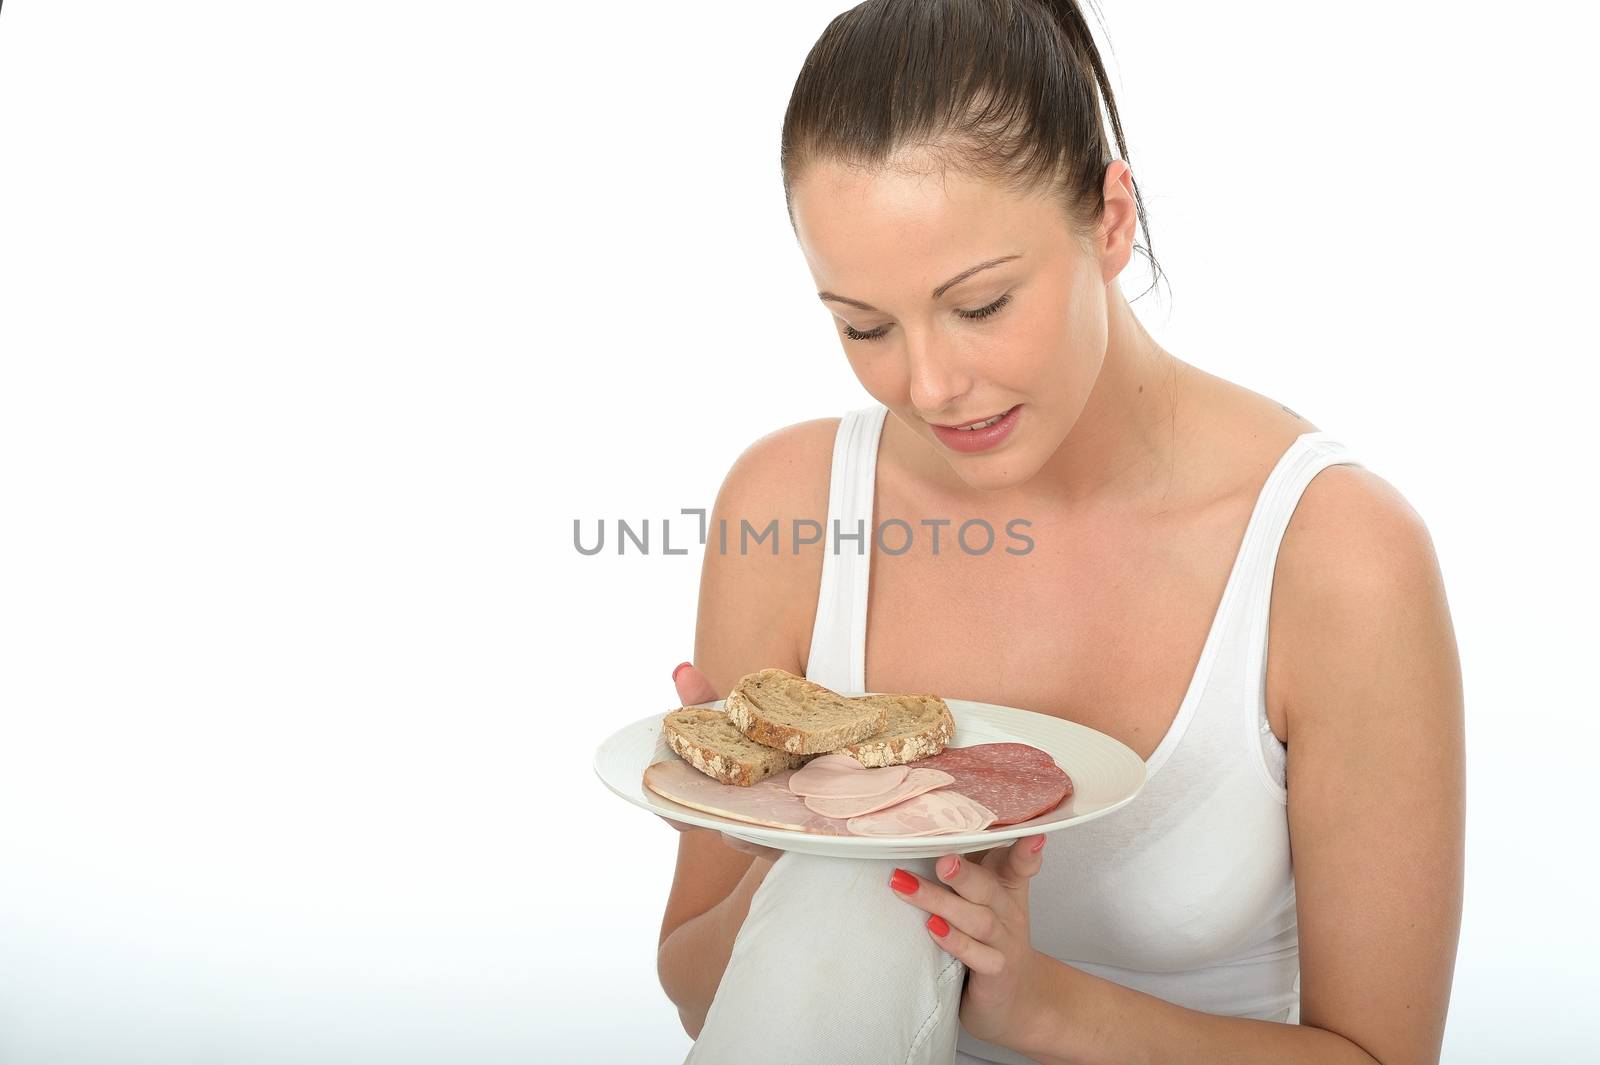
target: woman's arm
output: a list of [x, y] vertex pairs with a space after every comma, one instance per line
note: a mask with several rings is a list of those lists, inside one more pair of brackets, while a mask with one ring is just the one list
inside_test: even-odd
[[[802, 674], [801, 647], [811, 632], [823, 559], [819, 544], [799, 550], [790, 545], [793, 519], [826, 519], [831, 458], [837, 418], [799, 423], [768, 434], [745, 449], [726, 476], [709, 517], [701, 575], [693, 663], [710, 685], [703, 702], [727, 692], [744, 674], [771, 666]], [[698, 1035], [755, 892], [773, 863], [729, 848], [717, 832], [696, 829], [681, 832], [676, 872], [663, 918], [658, 953], [658, 976], [691, 1036]], [[747, 548], [740, 537], [743, 526], [762, 529], [776, 521], [783, 547], [770, 537], [764, 544]], [[720, 531], [727, 525], [726, 551]]]
[[[751, 900], [773, 863], [762, 858], [753, 858], [749, 869], [728, 895], [710, 909], [678, 926], [660, 945], [658, 952], [658, 974], [662, 987], [676, 1007], [687, 1034], [697, 1039], [728, 963], [734, 941], [747, 915]], [[714, 833], [705, 833], [717, 847], [723, 846]]]
[[1312, 485], [1334, 474], [1315, 496], [1309, 488], [1280, 551], [1272, 609], [1288, 612], [1272, 631], [1288, 633], [1284, 692], [1291, 726], [1288, 811], [1297, 896], [1302, 992], [1300, 1025], [1224, 1017], [1191, 1010], [1098, 978], [1041, 955], [1034, 959], [1039, 991], [1038, 1027], [1019, 1036], [1017, 1049], [1047, 1065], [1144, 1062], [1335, 1063], [1417, 1065], [1439, 1061], [1459, 933], [1463, 891], [1465, 800], [1464, 708], [1459, 656], [1438, 562], [1425, 524], [1391, 486], [1361, 468], [1329, 467]]

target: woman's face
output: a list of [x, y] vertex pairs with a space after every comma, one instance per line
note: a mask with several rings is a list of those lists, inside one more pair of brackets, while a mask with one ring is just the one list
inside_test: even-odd
[[[1099, 257], [1080, 243], [1058, 205], [1044, 196], [1020, 199], [987, 182], [953, 173], [920, 175], [887, 170], [872, 174], [826, 162], [815, 162], [794, 185], [791, 201], [798, 240], [853, 370], [867, 391], [944, 459], [964, 484], [988, 490], [1017, 486], [1033, 476], [1057, 449], [1077, 421], [1100, 372], [1107, 348], [1107, 284]], [[954, 426], [997, 415], [1019, 405], [998, 443], [976, 450], [935, 425]]]

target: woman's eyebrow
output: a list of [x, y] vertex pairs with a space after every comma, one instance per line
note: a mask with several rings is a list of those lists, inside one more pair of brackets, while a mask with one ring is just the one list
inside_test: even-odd
[[[984, 269], [1021, 257], [1019, 253], [982, 262], [968, 268], [935, 288], [931, 294], [932, 299], [937, 300], [945, 291]], [[824, 291], [818, 293], [820, 300], [838, 302], [850, 305], [863, 310], [879, 313], [875, 307], [861, 301]]]

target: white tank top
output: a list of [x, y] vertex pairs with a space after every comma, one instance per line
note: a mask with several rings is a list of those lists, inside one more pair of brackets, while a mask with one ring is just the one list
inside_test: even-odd
[[[1299, 1017], [1298, 935], [1287, 820], [1286, 747], [1269, 730], [1265, 696], [1267, 622], [1273, 574], [1281, 538], [1306, 484], [1331, 464], [1363, 465], [1327, 432], [1299, 435], [1282, 456], [1260, 490], [1191, 682], [1166, 736], [1148, 759], [1148, 781], [1137, 799], [1110, 815], [1057, 834], [1030, 891], [1030, 921], [1034, 947], [1073, 966], [1193, 1010], [1297, 1024]], [[867, 607], [877, 452], [887, 408], [879, 405], [848, 412], [838, 428], [832, 460], [823, 568], [806, 676], [836, 690], [864, 692]], [[1028, 1059], [961, 1030], [956, 1061], [1028, 1065]], [[842, 551], [831, 550], [842, 534]]]

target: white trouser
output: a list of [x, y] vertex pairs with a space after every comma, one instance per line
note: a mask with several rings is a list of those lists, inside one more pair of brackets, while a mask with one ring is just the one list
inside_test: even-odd
[[896, 866], [933, 881], [935, 858], [888, 860], [839, 858], [785, 852], [759, 885], [700, 1034], [683, 1065], [952, 1065], [966, 965], [940, 947], [924, 925], [929, 914], [900, 898], [888, 884]]

